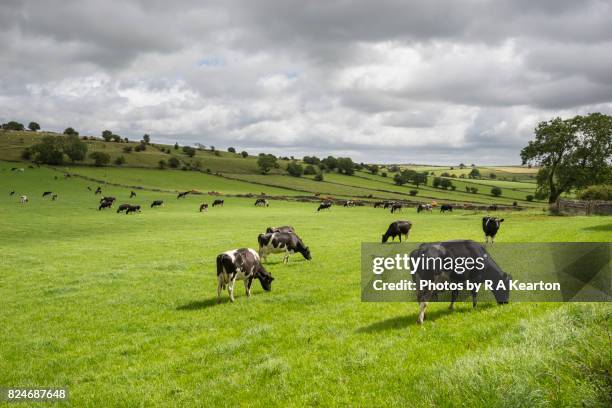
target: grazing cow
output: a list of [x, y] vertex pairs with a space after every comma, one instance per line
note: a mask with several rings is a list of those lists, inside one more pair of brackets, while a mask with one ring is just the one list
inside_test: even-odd
[[382, 201], [378, 201], [373, 204], [373, 207], [376, 208], [383, 207], [385, 203]]
[[100, 201], [100, 203], [105, 202], [103, 201], [108, 201], [112, 203], [116, 200], [116, 198], [111, 196], [107, 196], [109, 197], [102, 197]]
[[58, 198], [58, 194], [53, 194], [52, 197], [52, 201], [56, 201]]
[[290, 255], [297, 252], [301, 253], [306, 260], [311, 260], [311, 256], [309, 248], [305, 246], [301, 239], [294, 233], [279, 232], [261, 234], [258, 236], [259, 250], [259, 255], [265, 259], [267, 259], [267, 255], [271, 253], [284, 253], [283, 263], [288, 263]]
[[487, 216], [482, 218], [482, 228], [485, 235], [485, 245], [488, 241], [489, 237], [491, 238], [491, 243], [493, 243], [496, 235], [504, 219], [501, 219], [494, 217]]
[[20, 203], [23, 204], [28, 203], [29, 201], [28, 197], [26, 195], [22, 195], [21, 197], [20, 195]]
[[213, 201], [212, 207], [219, 206], [223, 206], [224, 204], [224, 200], [220, 200], [216, 199], [218, 200], [214, 200], [214, 203]]
[[241, 248], [219, 254], [216, 259], [218, 287], [217, 292], [218, 298], [217, 302], [221, 303], [221, 291], [227, 286], [231, 303], [235, 301], [233, 293], [235, 280], [243, 280], [247, 297], [250, 297], [250, 290], [253, 279], [258, 278], [264, 291], [271, 291], [271, 284], [274, 279], [270, 273], [266, 271], [260, 261], [260, 257], [255, 250], [248, 248]]
[[419, 204], [417, 207], [417, 213], [424, 211], [432, 212], [432, 206], [429, 204]]
[[397, 211], [401, 212], [402, 208], [403, 207], [401, 203], [394, 203], [391, 207], [391, 211], [389, 212], [393, 213]]
[[47, 191], [43, 192], [42, 196], [43, 198], [47, 196], [52, 194], [52, 192], [50, 191]]
[[130, 196], [130, 198], [136, 197], [136, 193], [133, 191], [131, 191]]
[[[99, 206], [99, 210], [101, 210], [107, 208], [111, 208], [113, 204], [113, 201], [101, 201], [100, 205]], [[119, 212], [118, 210], [117, 212]]]
[[96, 189], [95, 194], [98, 195], [96, 194], [101, 194], [102, 192], [102, 190], [100, 186]]
[[389, 236], [393, 241], [397, 235], [399, 237], [399, 241], [401, 244], [401, 238], [403, 234], [406, 240], [408, 239], [408, 235], [412, 226], [411, 221], [393, 221], [389, 226], [385, 234], [382, 235], [382, 243], [387, 243]]
[[15, 192], [13, 189], [9, 194], [9, 196], [13, 196], [15, 193]]
[[354, 207], [355, 205], [355, 201], [350, 200], [346, 200], [348, 201], [345, 201], [343, 206], [346, 207]]
[[332, 202], [322, 202], [317, 209], [317, 212], [321, 210], [330, 209], [332, 205]]
[[496, 211], [498, 210], [498, 206], [496, 204], [492, 204], [494, 205], [490, 205], [488, 208], [487, 207], [488, 211]]
[[283, 226], [279, 227], [268, 227], [266, 231], [266, 233], [282, 232], [289, 233], [294, 233], [295, 235], [295, 229], [291, 226]]
[[129, 206], [126, 210], [126, 215], [132, 212], [134, 213], [141, 212], [141, 206], [139, 205], [129, 205]]
[[254, 205], [257, 206], [263, 206], [268, 207], [269, 205], [269, 203], [267, 199], [259, 198], [258, 200], [257, 198]]
[[152, 202], [150, 207], [153, 208], [159, 206], [163, 206], [163, 200], [156, 200]]
[[200, 212], [205, 211], [209, 210], [208, 209], [208, 204], [206, 203], [204, 203], [200, 205], [199, 210]]
[[116, 212], [119, 213], [124, 211], [128, 211], [126, 210], [132, 206], [129, 204], [121, 204], [118, 208]]
[[395, 203], [394, 201], [384, 201], [383, 209], [391, 208]]
[[184, 198], [190, 193], [190, 191], [186, 191], [184, 192], [179, 192], [177, 196], [177, 199]]
[[452, 205], [446, 204], [442, 204], [440, 208], [440, 212], [443, 213], [447, 211], [452, 212], [453, 210], [453, 209]]
[[[428, 281], [434, 283], [449, 282], [463, 282], [482, 283], [486, 280], [492, 281], [492, 292], [496, 300], [500, 304], [508, 303], [511, 276], [502, 271], [482, 245], [470, 240], [456, 240], [443, 242], [422, 244], [409, 255], [413, 259], [440, 259], [444, 262], [428, 262], [413, 271], [412, 279], [416, 284], [416, 294], [419, 305], [419, 312], [417, 323], [423, 323], [428, 302], [437, 295], [437, 290], [430, 288], [421, 289], [421, 281]], [[470, 269], [466, 268], [463, 273], [458, 273], [451, 269], [445, 269], [443, 266], [449, 258], [454, 260], [463, 259], [482, 259], [483, 268], [474, 267]], [[451, 302], [450, 309], [452, 310], [458, 295], [458, 291], [451, 291]], [[477, 290], [472, 290], [472, 297], [473, 307], [476, 307]], [[499, 282], [503, 282], [503, 288]]]

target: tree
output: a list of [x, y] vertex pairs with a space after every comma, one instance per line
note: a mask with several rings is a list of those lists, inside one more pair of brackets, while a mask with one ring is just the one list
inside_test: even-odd
[[71, 127], [69, 127], [64, 130], [63, 134], [68, 135], [74, 135], [78, 136], [79, 134], [76, 130]]
[[395, 184], [399, 186], [400, 186], [407, 183], [407, 180], [401, 172], [400, 173], [396, 173], [393, 178]]
[[278, 163], [277, 164], [277, 159], [274, 155], [270, 154], [262, 154], [264, 153], [260, 154], [257, 160], [257, 164], [263, 174], [264, 174], [268, 173], [271, 169], [276, 167]]
[[379, 166], [374, 164], [374, 165], [369, 166], [368, 169], [370, 172], [370, 173], [374, 175], [378, 173], [379, 169], [380, 169]]
[[34, 154], [35, 160], [40, 163], [54, 165], [59, 165], [63, 164], [63, 152], [64, 144], [61, 136], [44, 136], [41, 141], [32, 147], [32, 153]]
[[172, 157], [168, 159], [168, 163], [169, 167], [174, 168], [178, 168], [180, 164], [180, 160], [175, 157]]
[[236, 149], [233, 147], [229, 147], [228, 150], [228, 152], [232, 153], [236, 153]]
[[183, 148], [183, 152], [188, 156], [190, 157], [194, 157], [196, 153], [196, 149], [192, 147], [188, 146], [184, 146]]
[[324, 178], [322, 173], [319, 173], [315, 175], [314, 180], [317, 181], [324, 181]]
[[442, 178], [440, 182], [440, 187], [445, 190], [446, 190], [449, 188], [450, 188], [454, 187], [451, 180], [446, 178]]
[[30, 148], [26, 148], [22, 151], [21, 158], [24, 160], [31, 160], [32, 156], [32, 152]]
[[148, 134], [144, 134], [143, 137], [142, 141], [146, 144], [150, 144], [150, 135]]
[[351, 158], [345, 157], [347, 158], [343, 158], [341, 157], [337, 159], [337, 167], [339, 172], [346, 175], [353, 175], [354, 173], [355, 166]]
[[304, 156], [303, 158], [303, 162], [309, 164], [314, 165], [318, 165], [321, 161], [318, 157], [314, 156]]
[[415, 189], [409, 191], [410, 196], [416, 196], [418, 194], [418, 190], [413, 190]]
[[241, 154], [243, 158], [247, 158], [248, 156], [248, 152], [244, 151], [242, 151]]
[[177, 150], [179, 149], [179, 145], [177, 141], [174, 146], [174, 149]]
[[534, 195], [527, 195], [526, 198], [526, 200], [530, 202], [534, 200]]
[[314, 166], [310, 164], [304, 168], [304, 175], [313, 175], [317, 174], [317, 172]]
[[107, 142], [110, 142], [112, 138], [113, 135], [112, 131], [108, 130], [103, 130], [101, 134], [102, 138]]
[[476, 179], [481, 177], [480, 171], [476, 168], [474, 166], [468, 175], [468, 177], [471, 179]]
[[498, 176], [494, 173], [490, 173], [489, 176], [490, 179], [496, 179], [497, 177]]
[[72, 134], [64, 138], [63, 145], [63, 151], [70, 159], [73, 163], [77, 161], [81, 161], [85, 160], [87, 153], [88, 148], [87, 144], [82, 141], [77, 135]]
[[131, 146], [126, 146], [122, 148], [125, 153], [131, 153], [133, 149], [133, 147]]
[[158, 168], [161, 169], [165, 169], [167, 164], [165, 160], [161, 159], [163, 160], [159, 160], [158, 164]]
[[427, 172], [419, 172], [421, 173], [416, 172], [412, 177], [412, 181], [414, 185], [415, 184], [418, 189], [420, 185], [426, 185], [427, 183]]
[[336, 167], [337, 169], [337, 159], [332, 156], [328, 156], [328, 157], [322, 160], [321, 161], [321, 162], [325, 167], [327, 169], [330, 171], [333, 171]]
[[578, 198], [582, 200], [603, 200], [608, 201], [612, 200], [612, 185], [593, 185], [581, 191], [577, 194]]
[[137, 152], [145, 151], [146, 149], [146, 144], [145, 144], [141, 142], [141, 143], [134, 147], [134, 151]]
[[18, 122], [14, 121], [10, 121], [7, 123], [2, 124], [2, 129], [6, 130], [23, 131], [24, 129], [24, 125]]
[[120, 166], [126, 163], [126, 160], [123, 155], [119, 156], [115, 159], [114, 164]]
[[121, 136], [113, 134], [111, 138], [113, 142], [120, 143], [122, 142], [122, 140]]
[[535, 138], [520, 152], [523, 164], [537, 165], [541, 167], [537, 174], [537, 185], [536, 196], [548, 196], [549, 203], [555, 202], [562, 193], [575, 189], [579, 190], [594, 184], [608, 184], [612, 182], [612, 169], [610, 162], [612, 155], [612, 116], [596, 113], [592, 113], [586, 116], [576, 116], [570, 119], [557, 118], [539, 123], [535, 130]]
[[287, 170], [290, 175], [296, 177], [301, 177], [304, 172], [304, 170], [302, 166], [295, 161], [291, 161], [287, 166]]
[[39, 124], [37, 122], [33, 122], [33, 121], [28, 124], [28, 129], [35, 132], [41, 129]]
[[432, 184], [433, 187], [436, 188], [440, 188], [442, 180], [440, 177], [434, 177]]
[[98, 167], [101, 167], [109, 163], [111, 158], [109, 154], [102, 152], [97, 152], [90, 153], [89, 157], [93, 160], [94, 160], [94, 165]]
[[494, 197], [498, 197], [502, 195], [502, 191], [500, 187], [499, 187], [496, 186], [491, 189], [491, 193]]

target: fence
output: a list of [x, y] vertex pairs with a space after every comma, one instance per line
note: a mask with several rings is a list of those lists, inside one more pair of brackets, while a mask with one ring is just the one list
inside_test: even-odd
[[612, 201], [593, 201], [571, 200], [560, 200], [550, 205], [551, 212], [564, 215], [612, 215]]

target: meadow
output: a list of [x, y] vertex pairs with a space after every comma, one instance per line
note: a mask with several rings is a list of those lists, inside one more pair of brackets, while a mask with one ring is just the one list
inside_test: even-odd
[[[418, 214], [411, 208], [398, 215], [369, 207], [342, 208], [316, 213], [316, 204], [273, 200], [269, 208], [253, 207], [253, 199], [225, 197], [225, 206], [199, 214], [198, 205], [213, 198], [197, 194], [178, 201], [174, 192], [152, 191], [194, 189], [232, 194], [259, 193], [263, 186], [246, 173], [238, 180], [195, 172], [146, 169], [71, 167], [66, 170], [112, 183], [142, 186], [134, 199], [128, 200], [130, 188], [102, 184], [103, 194], [144, 206], [142, 213], [127, 216], [97, 209], [98, 197], [86, 189], [98, 184], [78, 177], [62, 178], [63, 168], [25, 168], [24, 172], [9, 171], [16, 164], [0, 161], [0, 251], [2, 255], [0, 273], [0, 386], [68, 386], [71, 405], [78, 406], [437, 406], [608, 406], [612, 403], [610, 330], [612, 323], [611, 304], [512, 303], [502, 306], [483, 303], [475, 310], [465, 302], [449, 313], [447, 304], [431, 304], [425, 325], [416, 325], [416, 303], [361, 303], [360, 298], [360, 243], [377, 241], [393, 219], [412, 220], [411, 242], [457, 239], [483, 240], [480, 222], [484, 212], [456, 210], [453, 214]], [[246, 298], [241, 283], [236, 286], [236, 303], [230, 304], [226, 291], [217, 306], [215, 258], [218, 253], [238, 247], [257, 247], [256, 236], [268, 226], [292, 224], [313, 253], [311, 262], [293, 254], [288, 266], [281, 263], [282, 255], [272, 255], [265, 266], [275, 278], [271, 292], [264, 292], [256, 281], [251, 298]], [[497, 242], [610, 241], [612, 225], [608, 217], [552, 217], [536, 205], [525, 210], [499, 213], [505, 220]], [[288, 196], [297, 194], [295, 188], [308, 190], [315, 181], [305, 180], [286, 185], [279, 174], [262, 191]], [[330, 194], [354, 194], [355, 189], [335, 187], [336, 177], [330, 177]], [[46, 189], [59, 193], [58, 202], [40, 198]], [[150, 209], [148, 204], [156, 198], [166, 201], [164, 208]], [[17, 201], [22, 193], [32, 198], [26, 206]]]

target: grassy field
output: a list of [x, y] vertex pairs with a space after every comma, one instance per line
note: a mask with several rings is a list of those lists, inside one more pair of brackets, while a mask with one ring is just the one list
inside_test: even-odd
[[[611, 304], [512, 303], [505, 306], [460, 304], [454, 313], [447, 312], [448, 304], [431, 304], [427, 324], [416, 326], [416, 304], [360, 302], [360, 243], [378, 241], [390, 222], [399, 218], [413, 221], [412, 242], [470, 238], [482, 242], [479, 212], [456, 211], [452, 214], [416, 214], [414, 210], [395, 215], [368, 207], [340, 208], [317, 214], [314, 204], [274, 201], [269, 208], [255, 208], [251, 199], [227, 198], [225, 207], [199, 213], [197, 208], [207, 195], [176, 200], [174, 194], [141, 190], [129, 201], [129, 189], [104, 185], [104, 193], [143, 206], [143, 213], [127, 216], [97, 209], [97, 197], [85, 188], [92, 182], [75, 177], [54, 179], [59, 172], [45, 168], [11, 172], [12, 164], [0, 162], [0, 248], [2, 255], [0, 279], [0, 386], [68, 386], [73, 406], [433, 406], [608, 406], [612, 405], [610, 329], [612, 325]], [[256, 236], [269, 225], [292, 224], [313, 252], [312, 262], [294, 255], [288, 265], [281, 264], [281, 255], [271, 256], [266, 268], [275, 276], [272, 292], [264, 293], [256, 282], [250, 300], [238, 284], [233, 305], [224, 292], [222, 305], [216, 305], [215, 255], [223, 251], [244, 246], [256, 247]], [[551, 217], [536, 208], [519, 212], [507, 212], [497, 242], [609, 241], [612, 224], [607, 217]], [[91, 177], [154, 188], [174, 190], [193, 188], [238, 193], [259, 192], [262, 186], [193, 172], [123, 169], [70, 168]], [[40, 198], [45, 189], [60, 193], [56, 203]], [[167, 200], [164, 208], [149, 209], [152, 199]], [[32, 201], [25, 206], [18, 203], [19, 194], [28, 194]], [[277, 192], [289, 195], [293, 191], [279, 186]]]

